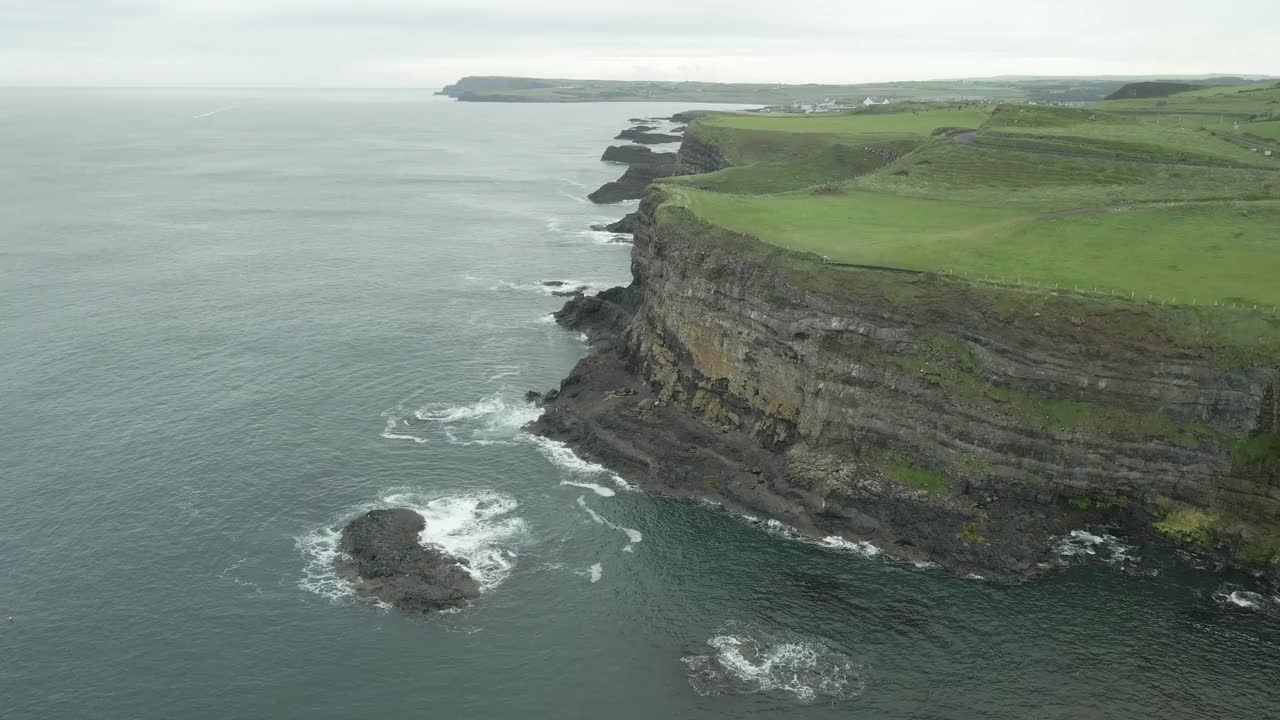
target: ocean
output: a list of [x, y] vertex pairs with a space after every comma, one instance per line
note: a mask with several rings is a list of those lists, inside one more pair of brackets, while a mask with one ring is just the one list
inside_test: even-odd
[[[597, 159], [630, 117], [668, 116], [689, 104], [510, 105], [458, 103], [420, 91], [153, 90], [0, 90], [0, 554], [0, 718], [348, 718], [386, 715], [455, 718], [872, 718], [893, 720], [1280, 717], [1280, 599], [1246, 594], [1226, 578], [1138, 550], [1102, 532], [1061, 539], [1053, 577], [1007, 587], [899, 561], [875, 546], [806, 540], [782, 526], [652, 494], [521, 430], [539, 411], [523, 402], [525, 391], [553, 388], [587, 349], [582, 338], [550, 322], [561, 303], [546, 281], [600, 289], [629, 281], [629, 246], [587, 229], [635, 206], [592, 206], [584, 196], [622, 171]], [[331, 570], [338, 529], [363, 509], [410, 506], [425, 515], [428, 539], [469, 560], [485, 591], [472, 608], [422, 619], [357, 599]]]

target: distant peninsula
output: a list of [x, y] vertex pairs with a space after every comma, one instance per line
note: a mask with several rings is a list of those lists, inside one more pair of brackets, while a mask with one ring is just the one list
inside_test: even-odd
[[1135, 81], [1173, 81], [1204, 86], [1233, 86], [1264, 78], [1256, 75], [1240, 76], [1160, 77], [1012, 77], [872, 83], [839, 85], [823, 84], [727, 83], [664, 81], [628, 81], [469, 76], [443, 88], [438, 94], [469, 102], [530, 102], [553, 103], [590, 102], [680, 102], [776, 105], [831, 103], [846, 106], [889, 100], [947, 101], [982, 100], [997, 102], [1073, 103], [1100, 102]]

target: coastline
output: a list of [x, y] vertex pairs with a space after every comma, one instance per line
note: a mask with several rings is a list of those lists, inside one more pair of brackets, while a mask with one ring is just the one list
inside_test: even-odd
[[[657, 230], [661, 191], [650, 189], [638, 211], [605, 228], [634, 235], [631, 284], [588, 297], [573, 297], [555, 316], [557, 323], [589, 338], [590, 350], [555, 391], [529, 394], [545, 413], [528, 428], [535, 434], [565, 443], [586, 460], [606, 467], [642, 487], [676, 497], [712, 502], [738, 515], [757, 516], [789, 526], [818, 542], [831, 539], [872, 544], [894, 558], [921, 564], [937, 564], [954, 574], [1014, 583], [1051, 572], [1061, 539], [1094, 532], [1118, 534], [1144, 546], [1184, 552], [1227, 568], [1248, 569], [1227, 553], [1186, 546], [1152, 530], [1159, 519], [1145, 502], [1112, 503], [1101, 488], [1078, 488], [1047, 482], [1021, 484], [975, 475], [961, 479], [962, 491], [949, 495], [902, 487], [855, 457], [849, 462], [802, 441], [798, 415], [764, 411], [729, 388], [734, 371], [722, 366], [721, 378], [704, 375], [705, 365], [735, 362], [718, 355], [727, 343], [717, 337], [703, 348], [680, 347], [663, 335], [664, 321], [654, 315], [669, 309], [656, 296], [708, 292], [711, 309], [763, 317], [773, 309], [751, 298], [741, 282], [761, 282], [762, 269], [731, 255], [719, 257], [709, 243], [680, 246]], [[1169, 472], [1180, 463], [1194, 474], [1215, 461], [1175, 447], [1144, 448], [1112, 443], [1089, 452], [1107, 451], [1131, 475], [1137, 466], [1127, 455], [1157, 460]], [[673, 174], [695, 174], [725, 166], [717, 151], [691, 139], [681, 144]], [[720, 263], [718, 273], [742, 278], [721, 289], [681, 276], [675, 254], [687, 254], [701, 263]], [[763, 334], [778, 329], [760, 327], [753, 341], [787, 357], [790, 367], [805, 363], [806, 332], [794, 333], [800, 342], [785, 348]], [[1029, 454], [1052, 441], [1049, 434], [1017, 440]], [[686, 332], [703, 335], [724, 329], [696, 329], [702, 318], [684, 318]], [[1280, 573], [1259, 570], [1255, 576], [1280, 589]], [[774, 293], [794, 293], [769, 276]], [[830, 303], [830, 298], [807, 297], [802, 302]], [[903, 309], [881, 307], [875, 313], [898, 313]], [[937, 283], [937, 279], [922, 277], [910, 282]], [[926, 413], [912, 422], [934, 422]], [[1192, 480], [1171, 480], [1172, 489]], [[797, 402], [826, 402], [815, 396]], [[851, 323], [859, 312], [844, 312]], [[1073, 472], [1065, 462], [1060, 472]]]

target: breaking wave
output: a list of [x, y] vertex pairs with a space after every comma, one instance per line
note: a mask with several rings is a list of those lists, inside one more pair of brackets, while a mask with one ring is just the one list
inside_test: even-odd
[[[566, 443], [539, 436], [525, 434], [524, 439], [533, 444], [548, 461], [559, 468], [580, 476], [590, 476], [597, 475], [607, 477], [616, 485], [622, 489], [634, 491], [639, 490], [620, 476], [601, 465], [584, 460], [574, 453]], [[585, 487], [574, 482], [561, 482], [562, 485]]]
[[456, 445], [479, 445], [512, 444], [520, 435], [522, 428], [539, 417], [542, 411], [529, 403], [505, 397], [501, 392], [467, 405], [453, 405], [445, 403], [432, 403], [410, 412], [399, 409], [384, 414], [386, 425], [380, 436], [387, 439], [404, 440], [423, 443], [440, 440]]
[[341, 529], [346, 522], [362, 513], [379, 508], [408, 508], [421, 515], [426, 523], [419, 539], [424, 545], [438, 545], [449, 553], [469, 560], [467, 570], [479, 583], [482, 593], [494, 589], [507, 578], [515, 566], [518, 555], [513, 547], [526, 532], [526, 522], [513, 514], [518, 507], [517, 501], [506, 494], [488, 491], [438, 497], [411, 492], [390, 494], [376, 501], [349, 510], [333, 521], [296, 538], [295, 545], [305, 559], [303, 576], [298, 584], [300, 588], [334, 601], [355, 597], [354, 590], [334, 571], [334, 562], [340, 554]]
[[1269, 615], [1280, 615], [1280, 597], [1269, 597], [1260, 593], [1247, 590], [1235, 585], [1228, 584], [1221, 587], [1212, 594], [1213, 600], [1223, 607], [1232, 610], [1240, 610], [1265, 613]]
[[748, 515], [736, 516], [747, 524], [760, 529], [770, 534], [787, 540], [855, 554], [865, 558], [876, 558], [883, 554], [883, 550], [869, 541], [851, 541], [838, 536], [831, 536], [818, 540], [808, 536], [793, 527], [774, 519], [762, 520], [756, 517]]
[[626, 247], [634, 243], [631, 234], [617, 233], [609, 231], [588, 229], [588, 230], [579, 231], [579, 236], [595, 244], [610, 246], [619, 246]]
[[[556, 292], [579, 292], [584, 295], [593, 296], [597, 294], [602, 290], [612, 286], [612, 284], [571, 279], [561, 279], [552, 281], [516, 283], [507, 281], [500, 281], [491, 289], [498, 290], [511, 290], [523, 292], [532, 292], [553, 297]], [[555, 283], [548, 286], [547, 282]]]
[[1138, 562], [1135, 548], [1116, 537], [1105, 533], [1094, 533], [1083, 530], [1074, 530], [1070, 534], [1052, 539], [1052, 548], [1060, 559], [1059, 564], [1071, 564], [1091, 559], [1096, 559], [1112, 565], [1129, 565]]
[[714, 651], [708, 654], [683, 657], [682, 661], [689, 670], [689, 681], [695, 692], [702, 696], [772, 692], [787, 693], [804, 702], [819, 700], [840, 701], [860, 696], [865, 686], [862, 667], [847, 655], [831, 650], [821, 641], [787, 634], [773, 633], [732, 622], [705, 643]]

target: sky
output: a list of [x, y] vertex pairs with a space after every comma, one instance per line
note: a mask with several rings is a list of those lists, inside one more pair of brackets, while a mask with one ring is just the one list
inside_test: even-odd
[[1280, 0], [1239, 0], [1226, 5], [1200, 0], [877, 0], [641, 0], [33, 0], [0, 0], [0, 85], [438, 87], [467, 75], [510, 75], [565, 78], [689, 80], [731, 82], [847, 83], [1009, 75], [1176, 75], [1242, 73], [1280, 75]]

